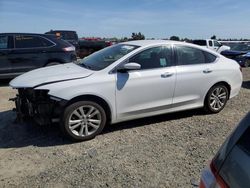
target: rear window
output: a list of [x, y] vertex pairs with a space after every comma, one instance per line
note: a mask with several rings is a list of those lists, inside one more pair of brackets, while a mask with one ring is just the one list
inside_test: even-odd
[[239, 140], [237, 144], [241, 149], [250, 155], [250, 126], [244, 133]]
[[22, 35], [18, 35], [16, 36], [15, 37], [15, 48], [29, 48], [44, 47], [48, 47], [53, 45], [53, 43], [44, 38], [37, 36]]

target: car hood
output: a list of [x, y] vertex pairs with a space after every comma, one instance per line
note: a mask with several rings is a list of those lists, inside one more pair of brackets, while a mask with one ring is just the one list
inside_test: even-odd
[[89, 76], [94, 73], [92, 71], [84, 68], [80, 66], [73, 63], [69, 63], [65, 64], [59, 65], [54, 66], [37, 69], [23, 74], [17, 77], [10, 82], [10, 86], [14, 88], [33, 88], [42, 85], [58, 82], [76, 79], [84, 78]]
[[236, 56], [246, 54], [247, 52], [242, 51], [230, 50], [226, 50], [220, 53], [223, 55], [225, 55]]

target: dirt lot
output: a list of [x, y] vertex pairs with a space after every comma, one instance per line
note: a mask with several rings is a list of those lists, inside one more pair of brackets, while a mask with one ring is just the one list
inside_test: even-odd
[[53, 126], [41, 127], [30, 124], [14, 124], [15, 114], [11, 111], [13, 104], [7, 100], [16, 93], [7, 86], [7, 81], [1, 81], [0, 94], [0, 187], [117, 187], [193, 187], [192, 182], [198, 182], [200, 171], [205, 166], [237, 123], [250, 109], [250, 69], [244, 69], [244, 82], [239, 95], [228, 102], [227, 106], [221, 113], [213, 115], [205, 115], [199, 110], [195, 110], [164, 115], [132, 121], [110, 126], [105, 129], [103, 134], [98, 136], [93, 140], [80, 143], [73, 143], [61, 137], [61, 134], [57, 126]]

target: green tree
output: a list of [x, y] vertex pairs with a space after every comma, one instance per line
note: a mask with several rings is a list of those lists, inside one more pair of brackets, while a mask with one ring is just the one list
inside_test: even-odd
[[213, 39], [215, 40], [216, 39], [216, 35], [214, 35], [210, 38]]
[[172, 36], [171, 35], [170, 40], [179, 41], [180, 41], [180, 38], [177, 36]]
[[140, 32], [138, 33], [132, 33], [130, 41], [131, 40], [144, 40], [145, 38], [145, 36]]

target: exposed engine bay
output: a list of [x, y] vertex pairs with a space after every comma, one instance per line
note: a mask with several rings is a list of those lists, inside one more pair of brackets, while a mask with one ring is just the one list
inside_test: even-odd
[[36, 90], [32, 88], [20, 88], [19, 90], [18, 88], [18, 93], [15, 98], [11, 99], [9, 99], [15, 101], [16, 108], [17, 118], [18, 121], [22, 121], [31, 119], [35, 121], [37, 123], [41, 125], [51, 124], [51, 123], [59, 121], [61, 113], [62, 113], [62, 106], [66, 104], [66, 101], [48, 95], [49, 90]]

